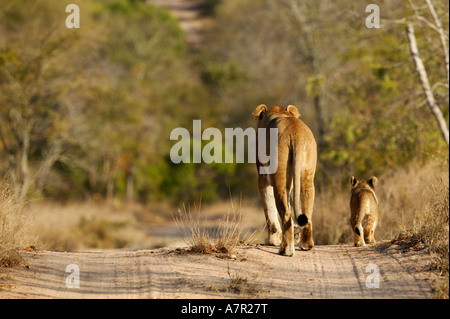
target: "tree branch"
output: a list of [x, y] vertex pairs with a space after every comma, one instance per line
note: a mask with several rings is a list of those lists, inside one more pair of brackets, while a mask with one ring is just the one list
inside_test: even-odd
[[447, 81], [449, 84], [449, 53], [448, 48], [446, 42], [446, 35], [442, 27], [441, 21], [440, 20], [434, 9], [434, 7], [431, 1], [432, 0], [425, 0], [432, 15], [434, 20], [437, 31], [439, 33], [442, 46], [444, 51], [445, 59], [445, 64], [447, 77]]

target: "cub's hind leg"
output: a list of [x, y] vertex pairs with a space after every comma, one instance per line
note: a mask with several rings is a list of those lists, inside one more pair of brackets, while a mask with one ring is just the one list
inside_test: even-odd
[[364, 228], [364, 239], [365, 243], [370, 244], [375, 243], [375, 239], [374, 234], [377, 224], [377, 217], [372, 214], [370, 215], [369, 215], [367, 219], [367, 223], [365, 227]]
[[[354, 234], [354, 246], [357, 247], [361, 246], [365, 246], [364, 235], [365, 232], [362, 227], [360, 223], [357, 222], [357, 217], [354, 217], [352, 219], [352, 224], [351, 222], [353, 232]], [[356, 216], [356, 213], [354, 213], [355, 215]]]

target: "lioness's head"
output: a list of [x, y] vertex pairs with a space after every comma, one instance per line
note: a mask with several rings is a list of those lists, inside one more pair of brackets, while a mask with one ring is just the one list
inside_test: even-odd
[[374, 176], [368, 180], [358, 180], [353, 176], [351, 176], [350, 181], [351, 186], [352, 190], [358, 188], [367, 188], [369, 187], [375, 190], [375, 185], [376, 185], [378, 181], [377, 177]]
[[271, 118], [271, 119], [275, 118], [284, 117], [292, 117], [299, 118], [300, 114], [297, 108], [293, 105], [289, 105], [286, 109], [286, 110], [278, 106], [274, 106], [269, 110], [266, 105], [262, 104], [258, 106], [257, 106], [253, 112], [254, 117], [257, 119], [258, 124], [264, 122], [267, 118]]

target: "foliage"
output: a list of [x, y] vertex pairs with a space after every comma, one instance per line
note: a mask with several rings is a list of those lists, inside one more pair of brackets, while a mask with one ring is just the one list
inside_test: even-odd
[[[312, 2], [289, 0], [275, 2], [260, 0], [251, 2], [239, 1], [222, 4], [217, 15], [217, 27], [211, 31], [206, 52], [213, 55], [204, 64], [204, 72], [210, 72], [212, 65], [234, 65], [233, 70], [239, 70], [240, 77], [228, 77], [216, 72], [222, 77], [202, 77], [206, 84], [214, 83], [214, 94], [223, 117], [235, 125], [251, 125], [248, 119], [251, 109], [260, 103], [285, 106], [291, 104], [298, 106], [303, 119], [312, 129], [319, 144], [319, 159], [316, 183], [320, 190], [336, 183], [345, 184], [350, 175], [369, 176], [416, 161], [423, 163], [432, 160], [447, 161], [448, 151], [425, 104], [420, 85], [415, 76], [403, 24], [395, 23], [383, 25], [381, 29], [369, 29], [365, 27], [365, 5], [349, 1], [320, 1]], [[423, 46], [434, 42], [433, 47], [422, 50], [434, 84], [445, 82], [442, 60], [436, 61], [436, 52], [442, 55], [437, 33], [425, 25], [419, 37]], [[380, 1], [378, 4], [385, 20], [413, 19], [409, 4], [401, 1]], [[448, 91], [438, 85], [441, 108], [448, 122]], [[448, 5], [439, 5], [441, 13], [448, 16]], [[443, 26], [448, 29], [448, 22]]]
[[[254, 125], [251, 113], [255, 105], [298, 105], [303, 120], [311, 127], [319, 143], [319, 159], [316, 183], [320, 191], [331, 185], [346, 183], [349, 175], [366, 177], [413, 162], [448, 161], [448, 151], [425, 104], [409, 53], [403, 25], [396, 23], [382, 25], [381, 29], [365, 28], [365, 5], [348, 0], [340, 1], [259, 0], [251, 1], [207, 1], [205, 13], [213, 16], [213, 26], [206, 32], [204, 45], [194, 51], [186, 46], [186, 35], [167, 10], [136, 0], [116, 0], [78, 1], [82, 15], [80, 29], [66, 29], [65, 3], [55, 0], [0, 1], [0, 174], [10, 178], [16, 198], [35, 193], [61, 200], [76, 200], [99, 196], [124, 200], [189, 202], [202, 196], [204, 203], [227, 197], [230, 189], [236, 194], [255, 197], [256, 173], [254, 164], [173, 164], [168, 155], [173, 142], [169, 138], [172, 129], [178, 127], [190, 128], [194, 119], [201, 119], [204, 126], [244, 128]], [[416, 30], [419, 46], [442, 111], [448, 122], [448, 86], [443, 85], [442, 49], [435, 31], [423, 24]], [[414, 19], [413, 12], [406, 1], [380, 1], [379, 5], [385, 21]], [[435, 1], [444, 29], [448, 30], [448, 4]]]

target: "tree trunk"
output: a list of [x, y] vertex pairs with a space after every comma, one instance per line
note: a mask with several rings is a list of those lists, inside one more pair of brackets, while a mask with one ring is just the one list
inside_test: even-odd
[[27, 123], [24, 128], [23, 133], [23, 141], [21, 153], [21, 163], [20, 167], [21, 169], [22, 181], [21, 188], [18, 199], [20, 200], [24, 199], [30, 187], [31, 179], [28, 162], [28, 157], [30, 142], [30, 138], [31, 124]]
[[439, 127], [441, 133], [448, 146], [449, 144], [449, 130], [447, 124], [443, 115], [436, 102], [428, 80], [427, 73], [419, 53], [417, 46], [413, 25], [411, 23], [407, 23], [406, 32], [408, 37], [411, 55], [414, 61], [424, 92], [428, 105], [436, 120]]
[[134, 190], [133, 183], [133, 176], [129, 170], [126, 175], [126, 201], [132, 201], [133, 197]]
[[318, 127], [318, 132], [317, 143], [320, 147], [323, 143], [325, 132], [325, 126], [323, 118], [322, 109], [322, 107], [320, 101], [320, 97], [318, 92], [317, 91], [314, 97], [314, 105], [316, 112], [317, 123]]

